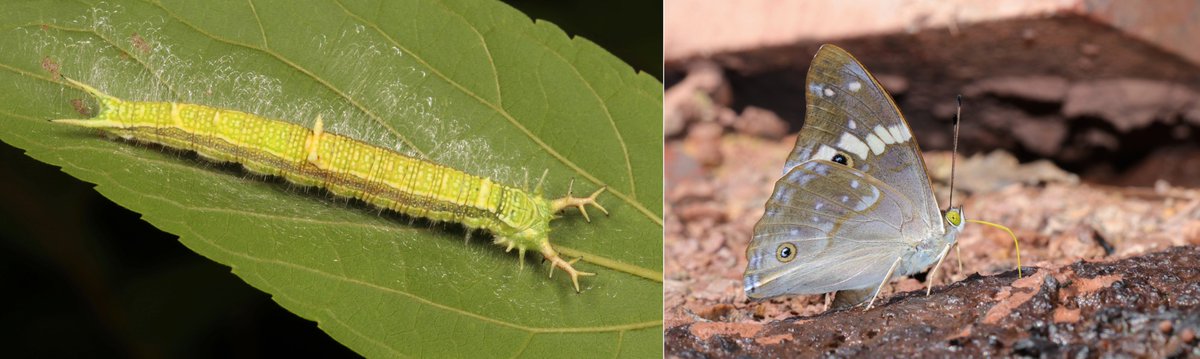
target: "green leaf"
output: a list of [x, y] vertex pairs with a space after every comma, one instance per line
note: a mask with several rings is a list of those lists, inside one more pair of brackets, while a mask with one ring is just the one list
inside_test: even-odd
[[[181, 1], [119, 2], [6, 1], [0, 8], [0, 139], [97, 187], [104, 196], [143, 215], [145, 220], [174, 235], [195, 252], [231, 267], [236, 274], [296, 314], [315, 321], [336, 340], [367, 356], [588, 356], [661, 356], [662, 207], [661, 84], [649, 75], [637, 72], [588, 40], [569, 37], [551, 23], [534, 21], [505, 5], [491, 1], [233, 1]], [[57, 79], [58, 74], [80, 80], [120, 98], [198, 103], [308, 124], [320, 114], [330, 130], [517, 186], [546, 172], [547, 196], [562, 196], [573, 178], [579, 194], [609, 186], [599, 200], [612, 213], [607, 218], [594, 212], [590, 224], [572, 209], [552, 223], [552, 242], [568, 257], [583, 257], [577, 268], [598, 274], [582, 278], [583, 293], [576, 293], [565, 276], [550, 277], [536, 254], [521, 267], [515, 254], [491, 244], [489, 235], [468, 236], [460, 226], [409, 219], [351, 201], [205, 161], [178, 151], [108, 139], [93, 132], [46, 121], [59, 118], [83, 118], [97, 107], [93, 99]]]

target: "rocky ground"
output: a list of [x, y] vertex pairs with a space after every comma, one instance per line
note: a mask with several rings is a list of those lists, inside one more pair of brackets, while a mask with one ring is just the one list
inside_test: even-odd
[[[1003, 75], [975, 77], [942, 91], [968, 94], [971, 117], [964, 118], [964, 154], [958, 158], [954, 202], [965, 206], [967, 217], [1008, 225], [1019, 238], [1022, 277], [1018, 277], [1016, 249], [1005, 231], [970, 224], [960, 237], [962, 270], [954, 254], [942, 265], [931, 296], [924, 296], [925, 273], [892, 282], [875, 308], [827, 311], [824, 296], [801, 296], [750, 302], [741, 288], [747, 242], [794, 142], [802, 115], [781, 110], [803, 105], [802, 92], [773, 87], [777, 98], [791, 97], [791, 105], [759, 107], [751, 104], [761, 88], [803, 78], [801, 66], [749, 78], [728, 64], [744, 63], [731, 56], [718, 61], [697, 61], [677, 66], [665, 97], [666, 156], [665, 293], [666, 346], [669, 357], [764, 357], [961, 355], [1086, 356], [1116, 354], [1140, 357], [1200, 357], [1200, 189], [1200, 148], [1193, 143], [1200, 125], [1200, 96], [1196, 90], [1157, 80], [1104, 80]], [[904, 92], [933, 86], [921, 78], [884, 74], [879, 81], [903, 98], [900, 106], [918, 108], [909, 119], [922, 146], [937, 195], [944, 209], [949, 189], [949, 108], [911, 103], [926, 96]], [[940, 101], [953, 105], [953, 94]], [[782, 77], [767, 83], [767, 75]]]
[[[1113, 187], [1086, 184], [1046, 163], [1021, 165], [1001, 151], [959, 161], [956, 202], [965, 206], [968, 217], [1009, 225], [1019, 238], [1024, 278], [1017, 278], [1015, 247], [1006, 232], [971, 224], [960, 237], [962, 270], [949, 257], [930, 297], [924, 296], [923, 275], [897, 281], [885, 290], [886, 299], [874, 309], [827, 312], [823, 296], [800, 296], [756, 302], [748, 300], [740, 285], [746, 262], [744, 251], [794, 136], [773, 141], [733, 134], [715, 141], [722, 158], [738, 158], [715, 167], [700, 166], [685, 140], [668, 144], [665, 307], [668, 354], [682, 356], [781, 356], [835, 354], [901, 353], [897, 349], [946, 354], [980, 353], [1043, 354], [1115, 351], [1141, 356], [1200, 355], [1195, 339], [1200, 327], [1200, 191], [1172, 187], [1162, 182], [1157, 188]], [[940, 184], [948, 174], [947, 153], [926, 154], [931, 174]]]

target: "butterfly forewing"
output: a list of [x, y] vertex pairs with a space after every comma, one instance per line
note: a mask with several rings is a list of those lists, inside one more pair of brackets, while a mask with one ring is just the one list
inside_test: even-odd
[[[893, 262], [920, 241], [939, 235], [944, 231], [918, 146], [895, 104], [878, 83], [857, 60], [840, 48], [826, 44], [818, 51], [809, 70], [806, 87], [807, 117], [795, 147], [784, 168], [785, 176], [779, 180], [766, 206], [766, 212], [755, 227], [754, 236], [747, 252], [746, 291], [751, 297], [762, 298], [785, 294], [813, 294], [878, 285]], [[780, 258], [781, 246], [795, 246], [791, 257]]]
[[930, 227], [940, 227], [940, 215], [917, 143], [893, 100], [859, 62], [848, 53], [838, 47], [827, 45], [822, 47], [814, 58], [807, 76], [807, 113], [805, 123], [792, 153], [786, 163], [784, 172], [810, 159], [830, 159], [838, 153], [848, 154], [852, 166], [896, 188], [914, 200], [917, 206], [913, 208]]

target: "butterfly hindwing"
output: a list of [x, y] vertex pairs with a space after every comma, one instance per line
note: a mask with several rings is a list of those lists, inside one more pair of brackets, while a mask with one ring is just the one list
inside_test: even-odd
[[778, 182], [766, 208], [766, 212], [755, 227], [754, 236], [747, 250], [749, 265], [745, 274], [745, 290], [751, 297], [762, 298], [786, 294], [815, 294], [850, 288], [860, 288], [878, 284], [896, 258], [912, 248], [912, 243], [897, 239], [923, 237], [924, 233], [911, 233], [923, 229], [914, 213], [902, 209], [913, 206], [912, 202], [892, 187], [846, 165], [823, 160], [812, 160], [794, 168]]

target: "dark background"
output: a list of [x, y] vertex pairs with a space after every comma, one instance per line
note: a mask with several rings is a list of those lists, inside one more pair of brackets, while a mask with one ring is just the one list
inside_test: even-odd
[[[140, 219], [140, 215], [116, 205], [92, 190], [92, 185], [72, 178], [55, 167], [27, 158], [21, 150], [0, 143], [0, 239], [0, 277], [4, 295], [0, 297], [0, 322], [5, 323], [6, 357], [244, 357], [298, 354], [315, 357], [355, 355], [311, 323], [274, 304], [269, 295], [244, 283], [226, 267], [188, 250], [173, 235], [160, 231]], [[551, 21], [571, 35], [589, 38], [636, 68], [662, 80], [662, 3], [630, 0], [590, 1], [515, 0], [506, 2], [533, 18]]]

